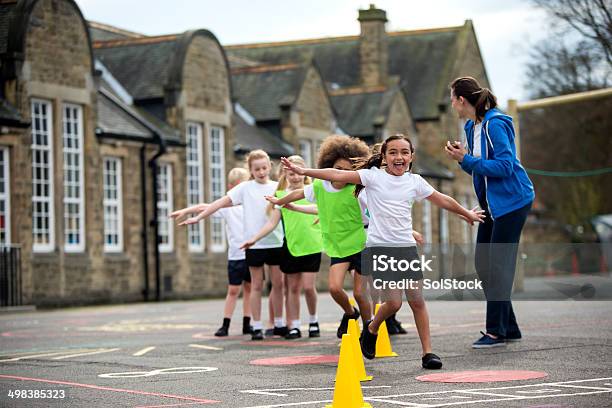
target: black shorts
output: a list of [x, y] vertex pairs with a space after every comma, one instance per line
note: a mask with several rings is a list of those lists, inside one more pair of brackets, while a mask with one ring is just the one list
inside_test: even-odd
[[320, 267], [321, 259], [321, 253], [318, 253], [295, 257], [290, 252], [287, 247], [286, 240], [283, 246], [283, 257], [280, 264], [281, 271], [286, 274], [290, 274], [304, 272], [318, 272]]
[[240, 285], [244, 282], [251, 282], [250, 272], [247, 264], [245, 260], [228, 260], [228, 277], [230, 285]]
[[281, 246], [276, 248], [252, 249], [246, 249], [246, 261], [248, 266], [253, 267], [260, 267], [265, 264], [274, 266], [279, 265], [283, 257], [283, 250]]
[[329, 266], [336, 264], [349, 262], [349, 271], [354, 269], [358, 273], [361, 275], [365, 275], [362, 273], [361, 260], [361, 251], [343, 258], [330, 257], [331, 261]]

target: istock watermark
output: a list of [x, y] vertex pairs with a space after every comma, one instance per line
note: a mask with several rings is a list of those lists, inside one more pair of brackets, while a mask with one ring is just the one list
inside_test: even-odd
[[443, 279], [439, 280], [425, 279], [421, 280], [407, 279], [387, 281], [376, 277], [373, 281], [373, 287], [378, 290], [393, 289], [403, 290], [410, 289], [417, 289], [420, 287], [425, 290], [483, 290], [482, 281], [478, 279], [473, 279], [468, 281], [453, 279]]

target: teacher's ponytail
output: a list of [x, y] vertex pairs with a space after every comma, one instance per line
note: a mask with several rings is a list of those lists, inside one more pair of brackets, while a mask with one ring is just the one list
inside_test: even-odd
[[497, 99], [490, 89], [481, 87], [477, 80], [472, 77], [461, 77], [454, 80], [450, 85], [450, 87], [455, 97], [462, 97], [468, 101], [475, 109], [476, 116], [478, 121], [482, 121], [487, 111], [496, 107], [497, 107]]

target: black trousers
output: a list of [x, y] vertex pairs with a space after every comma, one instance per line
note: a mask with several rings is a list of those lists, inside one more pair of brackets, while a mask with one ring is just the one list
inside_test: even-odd
[[531, 203], [526, 206], [497, 218], [493, 220], [488, 213], [484, 223], [479, 225], [475, 255], [475, 265], [477, 273], [482, 282], [487, 302], [486, 325], [487, 333], [502, 337], [520, 337], [521, 333], [512, 307], [511, 300], [512, 287], [516, 269], [516, 262], [520, 235], [531, 207]]

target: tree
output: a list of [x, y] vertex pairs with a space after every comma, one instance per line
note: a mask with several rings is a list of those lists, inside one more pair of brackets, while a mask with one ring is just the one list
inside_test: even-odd
[[532, 4], [546, 12], [550, 18], [551, 26], [551, 36], [535, 45], [529, 53], [530, 61], [527, 65], [527, 78], [526, 87], [530, 96], [535, 98], [565, 94], [602, 88], [612, 85], [612, 0], [531, 0]]

